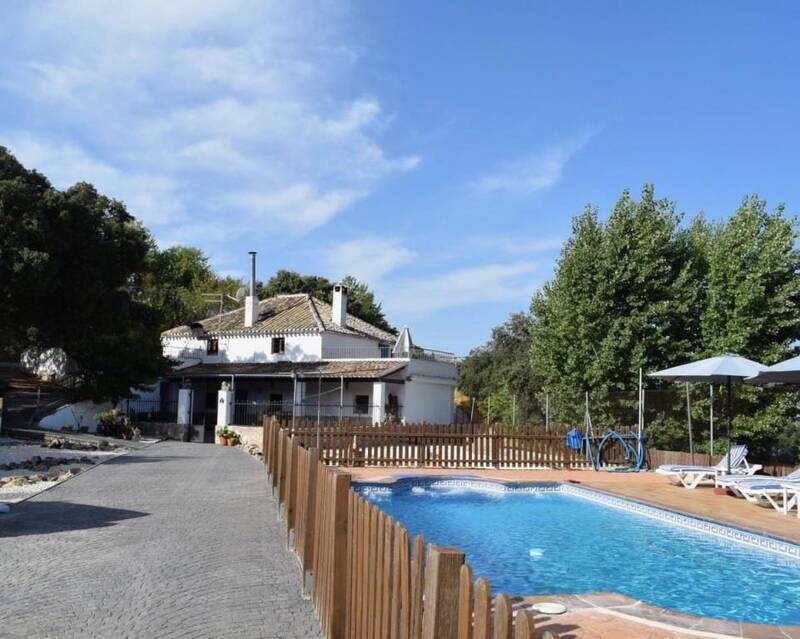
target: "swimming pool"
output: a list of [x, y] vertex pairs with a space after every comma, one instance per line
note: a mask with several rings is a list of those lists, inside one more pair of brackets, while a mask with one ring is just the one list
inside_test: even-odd
[[[626, 500], [616, 499], [617, 508], [592, 498], [592, 491], [554, 485], [516, 485], [508, 487], [482, 482], [403, 479], [392, 485], [362, 484], [356, 489], [406, 526], [411, 535], [422, 534], [427, 541], [463, 549], [477, 576], [488, 577], [494, 592], [504, 591], [511, 595], [557, 594], [616, 591], [654, 605], [706, 617], [754, 623], [792, 625], [800, 624], [800, 559], [733, 541], [618, 507]], [[681, 516], [702, 528], [704, 521]], [[736, 529], [725, 529], [733, 535], [740, 534]]]

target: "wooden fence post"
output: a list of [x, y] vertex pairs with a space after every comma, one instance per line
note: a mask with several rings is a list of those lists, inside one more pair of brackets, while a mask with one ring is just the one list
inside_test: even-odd
[[458, 615], [458, 639], [472, 639], [473, 609], [473, 573], [472, 569], [467, 563], [461, 566], [460, 573]]
[[495, 598], [494, 615], [494, 639], [512, 639], [512, 606], [509, 598], [506, 594], [502, 593]]
[[308, 465], [305, 478], [306, 486], [302, 489], [307, 491], [307, 501], [304, 516], [305, 523], [304, 528], [303, 553], [303, 572], [310, 570], [313, 565], [314, 538], [315, 534], [317, 484], [319, 453], [318, 449], [312, 448], [308, 450]]
[[491, 635], [491, 594], [489, 582], [484, 578], [479, 578], [475, 585], [474, 624], [473, 639], [490, 639]]
[[534, 622], [533, 617], [529, 611], [525, 610], [522, 610], [517, 612], [514, 625], [514, 639], [534, 639]]
[[333, 561], [331, 614], [329, 627], [331, 632], [330, 639], [345, 639], [346, 635], [348, 582], [349, 577], [347, 545], [348, 541], [348, 506], [351, 478], [349, 474], [337, 473], [335, 477], [333, 500]]
[[458, 639], [458, 612], [460, 571], [464, 561], [464, 551], [452, 548], [441, 548], [431, 544], [429, 547], [425, 573], [425, 601], [422, 626], [422, 639]]

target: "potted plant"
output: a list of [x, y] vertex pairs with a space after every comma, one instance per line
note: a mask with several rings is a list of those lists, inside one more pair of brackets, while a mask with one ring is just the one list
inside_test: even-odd
[[225, 446], [230, 446], [230, 439], [234, 433], [227, 428], [227, 426], [222, 426], [224, 427], [217, 428], [216, 433], [218, 440], [218, 444]]
[[231, 431], [230, 436], [228, 441], [230, 446], [239, 446], [241, 443], [241, 436], [236, 431]]

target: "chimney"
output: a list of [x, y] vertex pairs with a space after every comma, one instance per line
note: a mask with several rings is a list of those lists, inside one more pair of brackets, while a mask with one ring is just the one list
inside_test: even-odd
[[245, 308], [244, 327], [252, 327], [255, 323], [258, 316], [258, 299], [256, 295], [256, 251], [249, 252], [250, 260], [250, 272], [249, 293], [245, 299]]
[[333, 289], [332, 320], [334, 324], [342, 327], [346, 327], [347, 303], [347, 287], [341, 284], [336, 284]]

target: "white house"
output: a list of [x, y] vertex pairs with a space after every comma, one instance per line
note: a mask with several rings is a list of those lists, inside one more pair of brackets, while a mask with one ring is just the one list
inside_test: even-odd
[[[420, 348], [413, 344], [407, 328], [396, 336], [346, 313], [348, 291], [344, 285], [334, 285], [332, 306], [307, 294], [281, 295], [259, 301], [255, 293], [255, 254], [251, 252], [251, 283], [244, 307], [188, 325], [175, 327], [162, 333], [164, 354], [179, 361], [175, 371], [157, 385], [152, 395], [130, 402], [130, 410], [141, 413], [154, 412], [199, 425], [213, 426], [220, 422], [238, 425], [258, 424], [264, 414], [282, 413], [323, 419], [360, 418], [376, 423], [391, 419], [413, 422], [451, 423], [453, 416], [453, 399], [457, 378], [456, 361], [452, 354]], [[219, 409], [228, 389], [230, 408]], [[206, 427], [205, 439], [214, 438]], [[189, 410], [190, 416], [176, 414]]]

